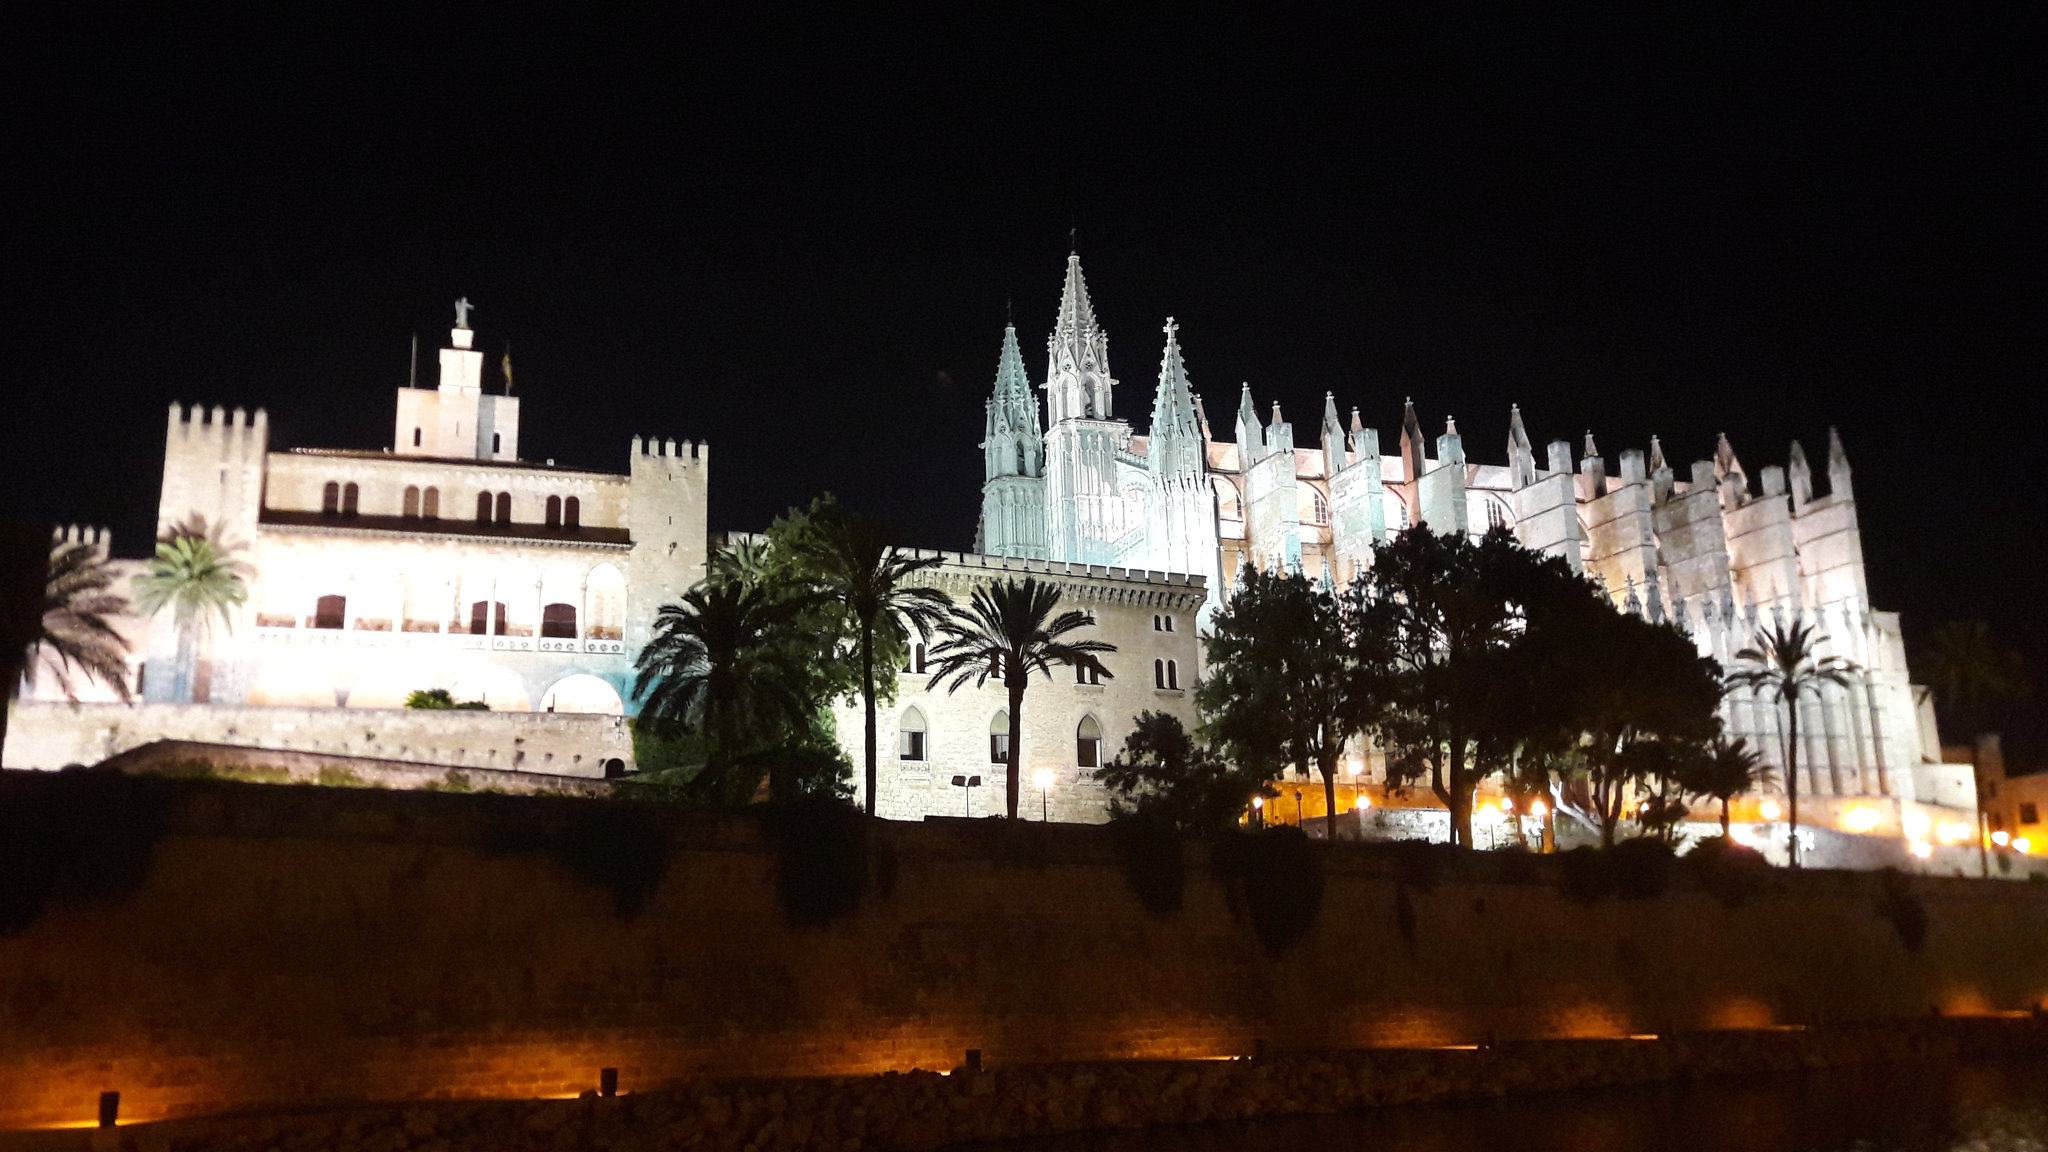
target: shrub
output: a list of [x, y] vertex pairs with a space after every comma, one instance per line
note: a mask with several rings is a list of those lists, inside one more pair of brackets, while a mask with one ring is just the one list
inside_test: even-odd
[[1681, 867], [1692, 876], [1698, 885], [1728, 908], [1740, 907], [1765, 889], [1769, 883], [1772, 869], [1767, 859], [1757, 850], [1725, 838], [1716, 836], [1702, 840], [1680, 859]]
[[1626, 899], [1648, 899], [1663, 895], [1668, 890], [1675, 858], [1672, 846], [1659, 839], [1638, 838], [1623, 841], [1609, 849], [1582, 847], [1559, 854], [1563, 892], [1570, 898], [1582, 902], [1591, 902], [1611, 897]]
[[1131, 887], [1148, 913], [1156, 917], [1164, 917], [1180, 911], [1183, 906], [1185, 883], [1185, 863], [1182, 843], [1172, 822], [1161, 814], [1142, 813], [1113, 819], [1110, 830], [1119, 862]]
[[155, 848], [166, 828], [171, 802], [165, 786], [154, 780], [86, 771], [33, 780], [17, 788], [0, 787], [0, 937], [24, 931], [53, 905], [117, 899], [129, 895], [144, 882], [153, 864]]
[[858, 910], [868, 882], [868, 821], [856, 807], [828, 796], [807, 796], [758, 808], [765, 829], [778, 846], [777, 894], [788, 922], [801, 927], [819, 927]]
[[1324, 881], [1319, 850], [1298, 827], [1282, 826], [1255, 833], [1222, 838], [1217, 845], [1217, 863], [1222, 874], [1240, 883], [1252, 929], [1269, 954], [1277, 955], [1302, 939], [1313, 926], [1323, 895]]
[[316, 775], [315, 782], [321, 786], [332, 787], [359, 788], [372, 787], [371, 783], [352, 770], [341, 766], [330, 765], [321, 767]]

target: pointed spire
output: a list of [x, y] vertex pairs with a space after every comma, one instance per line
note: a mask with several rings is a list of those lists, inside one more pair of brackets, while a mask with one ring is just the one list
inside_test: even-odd
[[1262, 427], [1257, 416], [1248, 382], [1242, 384], [1240, 402], [1236, 418], [1236, 432], [1238, 440], [1240, 468], [1248, 470], [1250, 466], [1264, 455], [1265, 442]]
[[1839, 500], [1852, 498], [1851, 471], [1838, 431], [1834, 426], [1830, 426], [1827, 469], [1831, 496]]
[[1150, 470], [1156, 475], [1201, 471], [1201, 430], [1181, 350], [1177, 340], [1177, 324], [1170, 316], [1163, 327], [1166, 339], [1155, 396], [1148, 450]]
[[1335, 477], [1349, 462], [1346, 454], [1347, 438], [1335, 405], [1333, 392], [1327, 392], [1321, 431], [1321, 443], [1325, 456], [1325, 477]]
[[1363, 430], [1360, 409], [1354, 405], [1351, 409], [1349, 432], [1358, 432]]
[[1087, 290], [1078, 255], [1069, 255], [1060, 308], [1055, 326], [1055, 340], [1086, 335], [1098, 326]]
[[1594, 457], [1599, 454], [1595, 442], [1593, 432], [1589, 429], [1585, 436], [1584, 447], [1582, 455], [1585, 457]]
[[994, 387], [995, 396], [1003, 400], [1021, 398], [1027, 401], [1031, 400], [1031, 384], [1023, 360], [1014, 325], [1006, 325]]
[[1069, 419], [1110, 419], [1113, 414], [1113, 392], [1116, 381], [1110, 376], [1107, 361], [1107, 337], [1097, 321], [1087, 291], [1078, 256], [1070, 254], [1061, 303], [1052, 333], [1048, 337], [1048, 368], [1044, 387], [1048, 394], [1049, 420], [1056, 424]]
[[1458, 435], [1454, 417], [1447, 416], [1446, 421], [1446, 435]]
[[1658, 437], [1653, 434], [1651, 438], [1649, 468], [1653, 473], [1659, 470], [1666, 470], [1670, 467], [1666, 459]]
[[1731, 473], [1747, 478], [1725, 432], [1721, 432], [1718, 437], [1715, 459], [1714, 460], [1717, 477], [1724, 477]]
[[1205, 442], [1213, 441], [1213, 437], [1207, 417], [1202, 397], [1199, 393], [1192, 393], [1193, 400], [1197, 421], [1199, 425], [1202, 437]]
[[1282, 415], [1280, 403], [1277, 400], [1273, 403], [1271, 424], [1280, 424], [1285, 422]]
[[1811, 469], [1802, 445], [1796, 440], [1791, 443], [1788, 455], [1787, 476], [1795, 510], [1803, 507], [1814, 499]]
[[1720, 484], [1723, 509], [1738, 507], [1747, 502], [1749, 497], [1747, 477], [1724, 431], [1718, 438], [1714, 466], [1715, 473]]
[[1532, 445], [1527, 433], [1517, 404], [1511, 404], [1511, 412], [1508, 451], [1513, 486], [1518, 490], [1534, 483], [1536, 479], [1536, 468]]
[[1401, 453], [1404, 469], [1404, 479], [1412, 483], [1419, 479], [1423, 471], [1424, 455], [1424, 440], [1410, 396], [1404, 400], [1404, 412], [1401, 439]]

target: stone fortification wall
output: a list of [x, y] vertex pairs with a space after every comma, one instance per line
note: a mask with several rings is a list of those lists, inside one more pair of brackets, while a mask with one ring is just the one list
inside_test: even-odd
[[[121, 1091], [123, 1117], [136, 1119], [354, 1101], [575, 1095], [611, 1066], [629, 1091], [707, 1077], [826, 1076], [954, 1066], [973, 1047], [994, 1067], [1102, 1059], [1223, 1057], [1253, 1052], [1518, 1041], [2018, 1010], [2048, 998], [2048, 891], [2038, 886], [1832, 873], [1778, 874], [1740, 903], [1680, 884], [1657, 899], [1573, 898], [1551, 860], [1497, 856], [1440, 869], [1415, 852], [1342, 844], [1327, 851], [1321, 910], [1304, 939], [1276, 958], [1258, 943], [1245, 890], [1191, 849], [1182, 910], [1148, 914], [1104, 829], [963, 822], [877, 826], [869, 857], [873, 885], [858, 912], [822, 927], [793, 927], [777, 900], [784, 864], [755, 821], [603, 801], [447, 795], [29, 775], [0, 784], [10, 846], [0, 940], [0, 1128], [86, 1121], [101, 1090]], [[155, 826], [163, 831], [147, 855], [121, 846]]]
[[142, 745], [165, 740], [362, 757], [449, 768], [603, 777], [605, 761], [618, 758], [628, 770], [634, 762], [630, 734], [622, 717], [566, 713], [507, 713], [451, 710], [302, 708], [141, 703], [129, 705], [23, 701], [13, 707], [4, 752], [4, 768], [55, 769], [75, 764], [93, 764]]

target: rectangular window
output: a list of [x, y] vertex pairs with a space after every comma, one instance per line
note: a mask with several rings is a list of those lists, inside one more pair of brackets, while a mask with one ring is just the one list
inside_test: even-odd
[[925, 761], [925, 733], [921, 731], [902, 731], [900, 735], [901, 742], [900, 759], [906, 761]]
[[2038, 812], [2036, 804], [2030, 802], [2019, 804], [2019, 822], [2023, 825], [2030, 825], [2038, 823]]
[[990, 733], [990, 760], [991, 764], [1007, 764], [1009, 737], [1007, 733]]
[[1099, 766], [1099, 755], [1100, 739], [1083, 737], [1077, 740], [1077, 766], [1081, 768], [1095, 768]]

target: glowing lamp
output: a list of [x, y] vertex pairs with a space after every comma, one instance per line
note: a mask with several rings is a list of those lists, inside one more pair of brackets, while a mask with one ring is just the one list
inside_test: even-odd
[[1911, 851], [1914, 856], [1921, 859], [1926, 859], [1930, 857], [1932, 852], [1932, 845], [1925, 840], [1915, 840], [1911, 845]]
[[1937, 836], [1943, 844], [1952, 844], [1959, 843], [1969, 838], [1971, 830], [1970, 824], [1962, 822], [1945, 822], [1937, 827]]
[[1909, 810], [1902, 816], [1902, 828], [1907, 839], [1912, 840], [1925, 839], [1928, 831], [1930, 819], [1926, 813], [1918, 810]]
[[1044, 790], [1051, 787], [1055, 780], [1055, 771], [1048, 768], [1040, 768], [1034, 772], [1033, 777], [1036, 786]]
[[1781, 817], [1781, 807], [1773, 800], [1766, 799], [1761, 803], [1759, 811], [1763, 819], [1767, 821], [1775, 821]]
[[1503, 798], [1500, 804], [1502, 812], [1511, 813], [1513, 810], [1513, 803], [1512, 798]]
[[1730, 837], [1737, 842], [1747, 845], [1753, 844], [1755, 832], [1749, 825], [1732, 824], [1730, 828]]
[[1370, 797], [1362, 795], [1357, 797], [1355, 808], [1362, 810], [1372, 808], [1372, 802]]
[[1547, 815], [1548, 809], [1546, 804], [1541, 800], [1536, 800], [1531, 803], [1530, 810], [1530, 815], [1540, 819]]
[[1250, 803], [1255, 810], [1263, 808], [1264, 798], [1255, 796]]
[[1363, 770], [1363, 762], [1357, 759], [1352, 759], [1347, 763], [1346, 770], [1349, 775], [1356, 777], [1362, 774]]
[[2003, 847], [2007, 845], [2010, 839], [2009, 833], [2002, 830], [1991, 832], [1991, 840], [1995, 845]]
[[1876, 810], [1867, 806], [1856, 806], [1843, 815], [1842, 822], [1845, 827], [1854, 832], [1861, 833], [1868, 833], [1875, 829], [1881, 821], [1881, 817]]
[[2030, 854], [2032, 845], [2029, 838], [2023, 836], [2011, 838], [2011, 848], [2019, 854]]
[[1480, 807], [1477, 816], [1478, 820], [1483, 824], [1491, 826], [1499, 823], [1503, 818], [1500, 809], [1490, 802]]

